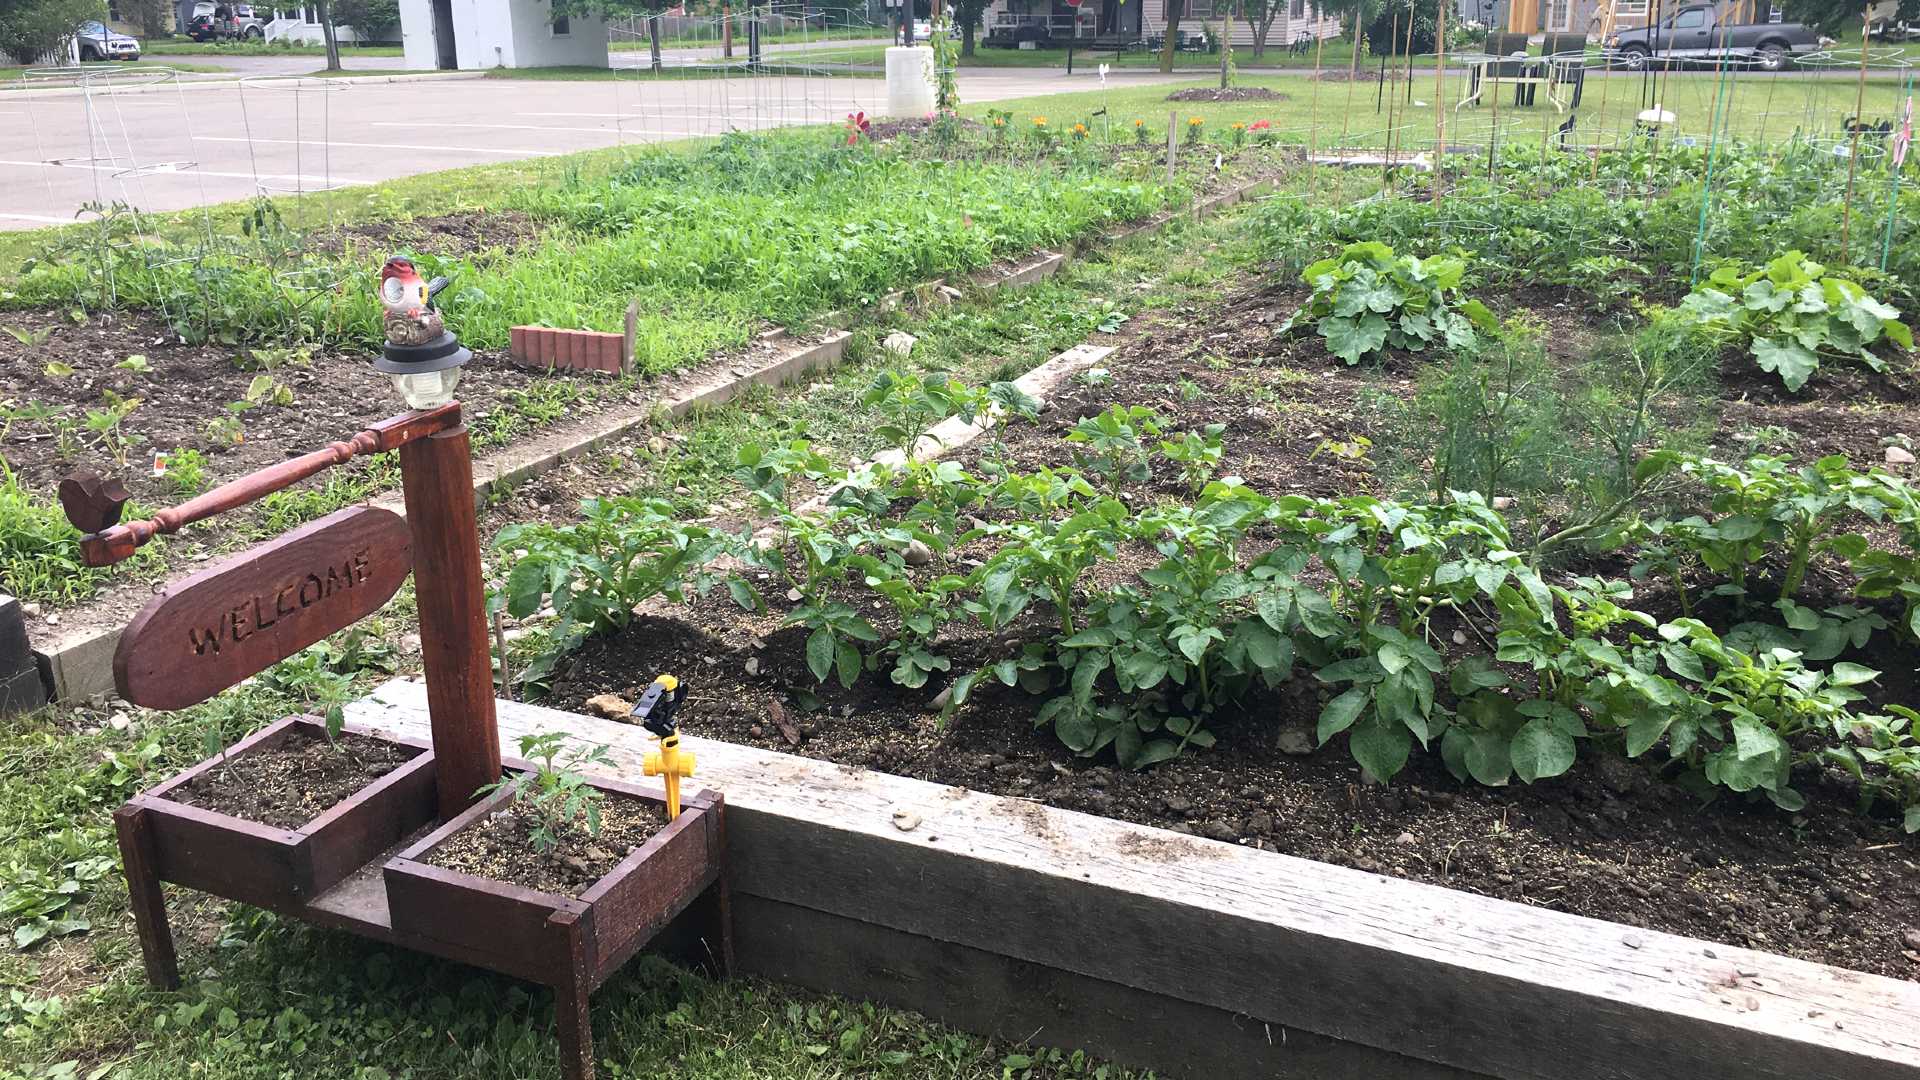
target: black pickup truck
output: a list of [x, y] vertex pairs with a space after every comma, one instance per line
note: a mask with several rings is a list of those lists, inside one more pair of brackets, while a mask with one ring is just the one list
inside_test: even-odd
[[1724, 59], [1736, 62], [1751, 62], [1767, 72], [1785, 70], [1795, 56], [1811, 53], [1832, 43], [1798, 22], [1735, 24], [1718, 20], [1713, 6], [1701, 4], [1683, 7], [1661, 22], [1644, 28], [1619, 31], [1605, 42], [1610, 55], [1627, 68], [1639, 69], [1656, 57], [1669, 62], [1717, 63]]

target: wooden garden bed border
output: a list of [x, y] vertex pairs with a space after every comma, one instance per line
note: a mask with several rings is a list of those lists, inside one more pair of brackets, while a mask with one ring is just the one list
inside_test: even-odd
[[[915, 1009], [945, 1022], [1019, 1041], [1082, 1048], [1123, 1062], [1188, 1077], [1612, 1079], [1679, 1076], [1691, 1080], [1920, 1080], [1920, 984], [1595, 920], [1045, 806], [735, 744], [687, 738], [701, 760], [700, 782], [727, 794], [727, 864], [741, 971]], [[586, 743], [605, 743], [624, 777], [635, 777], [649, 738], [640, 728], [502, 700], [497, 707], [503, 744], [535, 730], [565, 730]], [[397, 678], [347, 709], [352, 719], [399, 737], [419, 737], [428, 730], [423, 686]]]
[[[644, 405], [614, 410], [579, 424], [547, 432], [477, 461], [474, 466], [475, 500], [481, 503], [497, 487], [514, 487], [631, 434], [662, 415], [678, 418], [698, 407], [722, 405], [756, 386], [775, 387], [795, 381], [814, 370], [837, 365], [852, 334], [844, 329], [834, 329], [811, 339], [796, 339], [783, 330], [770, 331], [761, 338], [785, 347], [779, 355], [755, 367], [732, 363], [709, 364], [662, 380], [663, 395]], [[1243, 184], [1177, 209], [1068, 245], [1065, 252], [1039, 251], [1014, 266], [975, 277], [966, 284], [976, 292], [990, 293], [1004, 287], [1030, 284], [1055, 276], [1078, 251], [1148, 235], [1177, 220], [1202, 218], [1267, 192], [1273, 181], [1263, 178]], [[113, 691], [112, 660], [123, 625], [68, 635], [35, 653], [48, 677], [51, 700], [72, 701]], [[876, 306], [885, 311], [919, 294], [932, 294], [946, 286], [942, 279], [891, 292]], [[401, 494], [397, 490], [371, 503], [404, 515]], [[820, 320], [827, 326], [843, 327], [856, 321], [853, 314], [833, 311]]]

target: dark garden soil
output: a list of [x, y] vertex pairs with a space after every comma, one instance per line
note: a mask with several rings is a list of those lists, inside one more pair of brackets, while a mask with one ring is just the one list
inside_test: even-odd
[[587, 890], [631, 853], [666, 826], [664, 815], [653, 803], [609, 793], [599, 801], [600, 827], [597, 835], [590, 834], [583, 819], [561, 832], [558, 844], [546, 852], [537, 851], [533, 841], [534, 818], [509, 809], [496, 812], [455, 833], [426, 854], [424, 861], [431, 865], [549, 893], [572, 897]]
[[[0, 402], [41, 403], [57, 410], [79, 429], [68, 446], [55, 436], [56, 421], [16, 421], [0, 451], [22, 487], [51, 496], [60, 479], [80, 465], [123, 480], [138, 502], [155, 509], [186, 497], [152, 473], [153, 454], [192, 448], [208, 457], [204, 478], [209, 486], [353, 435], [369, 423], [405, 410], [386, 378], [373, 371], [369, 354], [319, 350], [281, 360], [269, 374], [292, 391], [292, 405], [258, 404], [241, 414], [242, 440], [208, 432], [208, 421], [227, 415], [226, 404], [244, 399], [251, 382], [262, 372], [249, 349], [218, 344], [182, 345], [161, 321], [142, 313], [101, 314], [76, 325], [63, 310], [5, 312], [0, 321], [32, 331], [54, 327], [46, 342], [29, 351], [11, 336], [0, 336]], [[471, 423], [508, 404], [511, 393], [531, 387], [544, 373], [507, 364], [504, 355], [480, 352], [464, 373], [461, 389]], [[122, 423], [125, 463], [85, 426], [88, 411], [103, 409], [106, 392], [141, 402]], [[136, 371], [115, 367], [131, 356], [144, 356], [148, 370]], [[48, 375], [50, 362], [68, 365], [72, 375]]]
[[176, 789], [169, 797], [184, 803], [277, 828], [296, 829], [415, 757], [421, 750], [370, 737], [344, 732], [335, 746], [320, 735], [296, 728], [283, 740], [235, 756]]
[[1222, 103], [1252, 101], [1283, 101], [1288, 99], [1288, 95], [1260, 87], [1232, 87], [1228, 88], [1189, 88], [1170, 93], [1165, 100], [1172, 102], [1199, 102]]
[[338, 226], [312, 234], [305, 245], [312, 251], [338, 255], [351, 249], [383, 258], [391, 254], [426, 253], [444, 257], [464, 257], [495, 250], [502, 256], [540, 243], [548, 227], [519, 211], [469, 211], [399, 220], [364, 222]]
[[[551, 704], [576, 711], [604, 691], [632, 698], [660, 671], [677, 673], [690, 689], [681, 719], [686, 732], [972, 788], [1651, 929], [1669, 931], [1902, 978], [1920, 978], [1920, 844], [1885, 816], [1858, 815], [1854, 789], [1838, 775], [1797, 777], [1810, 805], [1798, 815], [1729, 797], [1704, 805], [1660, 774], [1656, 764], [1589, 750], [1569, 774], [1532, 785], [1490, 788], [1458, 783], [1434, 755], [1419, 755], [1390, 786], [1367, 782], [1340, 737], [1316, 750], [1315, 725], [1327, 688], [1299, 676], [1210, 719], [1219, 745], [1137, 773], [1077, 757], [1032, 720], [1042, 700], [987, 680], [947, 724], [934, 706], [941, 684], [907, 692], [871, 674], [849, 689], [816, 683], [804, 664], [804, 631], [779, 625], [789, 602], [772, 581], [758, 581], [771, 611], [743, 613], [720, 593], [681, 608], [653, 609], [620, 634], [589, 641], [557, 674]], [[1303, 298], [1295, 288], [1253, 288], [1194, 318], [1136, 318], [1131, 339], [1105, 362], [1110, 380], [1061, 386], [1036, 425], [1015, 425], [978, 440], [955, 456], [971, 469], [987, 454], [1019, 470], [1064, 461], [1070, 450], [1059, 438], [1076, 418], [1116, 403], [1151, 405], [1174, 431], [1223, 422], [1228, 457], [1220, 469], [1263, 491], [1328, 496], [1380, 491], [1383, 481], [1361, 439], [1390, 443], [1372, 396], [1407, 397], [1424, 356], [1389, 357], [1379, 367], [1344, 368], [1310, 332], [1278, 339], [1272, 331]], [[1009, 655], [1038, 627], [1020, 622], [993, 636], [966, 620], [938, 645], [958, 673]], [[1910, 654], [1889, 635], [1877, 635], [1867, 650], [1842, 657], [1888, 672], [1873, 697], [1920, 704]], [[1596, 332], [1573, 307], [1547, 294], [1528, 296], [1530, 311], [1556, 329], [1551, 339]], [[1746, 422], [1806, 426], [1813, 442], [1812, 406], [1727, 405]], [[1847, 435], [1837, 419], [1828, 438], [1860, 466], [1881, 464], [1878, 438]], [[1090, 592], [1133, 575], [1153, 554], [1127, 551], [1091, 576]], [[1186, 490], [1161, 460], [1150, 483], [1127, 493], [1135, 504]], [[1572, 570], [1625, 576], [1617, 555]], [[1462, 623], [1452, 630], [1455, 650], [1491, 628]], [[985, 553], [972, 548], [951, 553], [959, 573]], [[1639, 606], [1658, 611], [1672, 603], [1653, 587]], [[865, 611], [880, 626], [887, 612]]]

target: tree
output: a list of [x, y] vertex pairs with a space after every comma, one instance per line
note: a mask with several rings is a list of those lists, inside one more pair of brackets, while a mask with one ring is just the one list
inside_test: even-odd
[[976, 30], [991, 0], [953, 0], [953, 17], [962, 29], [962, 39], [960, 55], [965, 58], [975, 56], [975, 40]]
[[326, 53], [326, 61], [325, 70], [330, 71], [338, 71], [342, 70], [333, 13], [333, 0], [316, 0], [318, 17], [321, 23]]
[[41, 62], [46, 55], [62, 48], [83, 20], [104, 19], [106, 12], [103, 0], [0, 0], [0, 50], [20, 64], [29, 65]]
[[123, 0], [119, 8], [123, 18], [129, 23], [138, 27], [141, 34], [149, 38], [165, 36], [168, 32], [167, 16], [172, 7], [167, 0]]
[[[1842, 32], [1862, 27], [1866, 5], [1858, 0], [1780, 0], [1785, 19], [1800, 22], [1818, 33], [1836, 37]], [[1920, 22], [1920, 0], [1901, 0], [1891, 21]]]
[[351, 26], [361, 41], [388, 40], [400, 21], [397, 0], [332, 0], [333, 13], [340, 25]]
[[1173, 69], [1173, 62], [1178, 40], [1180, 22], [1185, 10], [1185, 0], [1166, 0], [1166, 27], [1160, 60], [1159, 71], [1163, 73], [1171, 73]]
[[1376, 55], [1430, 54], [1434, 52], [1437, 38], [1437, 8], [1429, 3], [1415, 3], [1408, 0], [1393, 0], [1377, 13], [1367, 31], [1371, 52]]
[[1271, 27], [1276, 18], [1287, 10], [1289, 0], [1246, 0], [1242, 5], [1242, 15], [1249, 20], [1254, 32], [1252, 55], [1256, 61], [1263, 57]]

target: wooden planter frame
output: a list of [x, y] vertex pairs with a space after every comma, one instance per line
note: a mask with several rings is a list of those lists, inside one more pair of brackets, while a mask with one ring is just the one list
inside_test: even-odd
[[[390, 514], [358, 508], [262, 545], [157, 598], [132, 624], [116, 658], [116, 685], [128, 700], [165, 709], [205, 699], [369, 613], [412, 571], [420, 617], [423, 665], [433, 701], [430, 740], [395, 738], [356, 724], [346, 730], [416, 749], [413, 759], [350, 795], [297, 830], [279, 829], [181, 803], [169, 794], [225, 762], [321, 724], [311, 717], [287, 717], [133, 798], [115, 813], [115, 823], [147, 977], [164, 990], [181, 983], [161, 882], [168, 881], [315, 924], [546, 984], [554, 989], [565, 1078], [590, 1080], [593, 1072], [589, 995], [680, 913], [694, 906], [705, 962], [723, 976], [732, 973], [732, 953], [720, 795], [695, 793], [677, 818], [576, 899], [441, 870], [413, 860], [508, 797], [476, 801], [475, 793], [502, 776], [474, 501], [470, 443], [457, 401], [428, 410], [400, 414], [326, 448], [250, 474], [146, 520], [120, 523], [128, 496], [121, 485], [81, 472], [61, 484], [61, 501], [89, 566], [111, 565], [154, 538], [254, 501], [361, 454], [398, 450], [408, 516], [406, 561], [377, 563], [369, 549], [394, 547]], [[316, 608], [295, 634], [264, 615], [286, 617], [289, 594]], [[664, 805], [655, 793], [616, 781], [595, 781], [605, 791]], [[139, 681], [121, 656], [157, 648]], [[222, 654], [216, 630], [195, 638], [196, 629], [224, 619], [232, 647]], [[162, 610], [173, 618], [161, 631], [153, 628]], [[342, 544], [350, 559], [339, 572]]]
[[[511, 793], [499, 792], [414, 840], [435, 819], [437, 769], [433, 752], [419, 739], [393, 737], [350, 722], [344, 730], [421, 750], [413, 759], [346, 798], [299, 829], [282, 830], [175, 801], [167, 794], [233, 758], [285, 739], [299, 726], [323, 730], [313, 717], [287, 717], [129, 800], [114, 816], [147, 976], [157, 988], [180, 986], [176, 952], [165, 908], [162, 881], [268, 909], [281, 915], [547, 985], [554, 990], [564, 1077], [585, 1080], [594, 1076], [589, 996], [676, 917], [697, 905], [695, 930], [704, 946], [703, 961], [723, 977], [733, 965], [728, 893], [720, 871], [725, 844], [722, 796], [704, 791], [687, 796], [679, 816], [576, 899], [437, 868], [416, 860], [449, 836], [496, 809]], [[593, 787], [664, 807], [662, 796], [631, 784], [596, 778]]]
[[[569, 1077], [592, 1074], [592, 1041], [588, 1013], [588, 996], [699, 896], [711, 893], [699, 928], [710, 952], [709, 965], [723, 972], [732, 970], [732, 951], [725, 886], [718, 871], [725, 844], [721, 795], [704, 791], [685, 800], [681, 815], [628, 855], [576, 899], [428, 864], [424, 856], [448, 838], [499, 810], [514, 796], [502, 790], [447, 822], [387, 860], [382, 869], [391, 931], [417, 948], [553, 987], [562, 1061]], [[593, 779], [590, 785], [610, 795], [640, 800], [664, 810], [664, 799], [650, 791], [614, 780]]]

